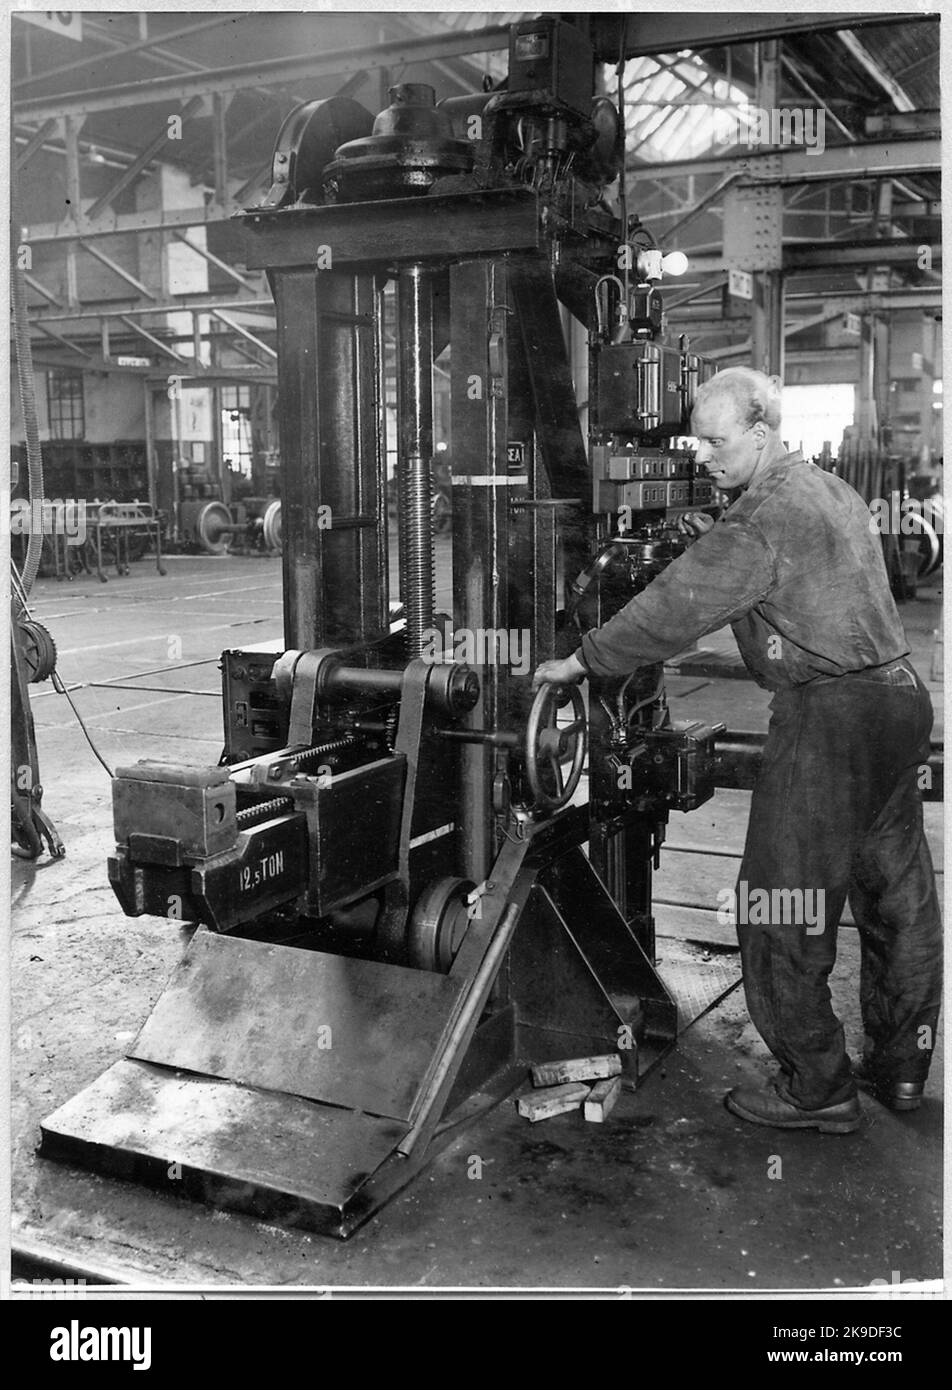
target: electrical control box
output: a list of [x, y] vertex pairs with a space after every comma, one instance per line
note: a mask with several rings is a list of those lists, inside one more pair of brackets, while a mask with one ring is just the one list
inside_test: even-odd
[[272, 674], [275, 662], [281, 653], [282, 645], [277, 643], [265, 643], [243, 649], [229, 649], [222, 653], [222, 674], [225, 757], [228, 762], [242, 761], [284, 748], [287, 741], [289, 708], [279, 700]]
[[594, 66], [593, 50], [587, 38], [573, 25], [548, 17], [541, 17], [514, 25], [510, 33], [508, 94], [531, 93], [535, 96], [549, 98], [554, 106], [567, 108], [584, 117], [590, 117], [592, 109], [592, 86]]
[[687, 405], [689, 382], [683, 356], [678, 350], [664, 347], [652, 342], [638, 342], [606, 346], [598, 353], [597, 412], [600, 427], [613, 433], [645, 435], [663, 433], [669, 436], [690, 433]]

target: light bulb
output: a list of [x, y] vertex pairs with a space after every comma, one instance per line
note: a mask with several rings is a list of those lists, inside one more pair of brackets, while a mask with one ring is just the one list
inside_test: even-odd
[[683, 275], [689, 269], [689, 262], [687, 257], [682, 251], [675, 251], [665, 255], [662, 260], [662, 269], [668, 275], [676, 277]]

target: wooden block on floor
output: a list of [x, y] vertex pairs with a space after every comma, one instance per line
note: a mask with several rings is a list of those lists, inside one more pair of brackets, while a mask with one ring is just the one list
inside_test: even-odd
[[589, 1122], [603, 1122], [614, 1107], [619, 1097], [621, 1090], [621, 1078], [617, 1076], [599, 1081], [590, 1091], [584, 1102], [583, 1111], [585, 1120]]
[[578, 1108], [589, 1093], [590, 1087], [581, 1083], [569, 1083], [551, 1087], [545, 1090], [530, 1093], [519, 1098], [517, 1104], [518, 1113], [534, 1123]]
[[586, 1080], [595, 1080], [617, 1075], [621, 1072], [621, 1059], [617, 1052], [593, 1057], [570, 1059], [539, 1064], [533, 1067], [531, 1072], [533, 1087], [544, 1087]]

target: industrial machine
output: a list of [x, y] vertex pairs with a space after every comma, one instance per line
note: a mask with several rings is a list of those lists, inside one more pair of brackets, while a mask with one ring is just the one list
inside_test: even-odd
[[[682, 344], [665, 345], [659, 287], [665, 260], [637, 219], [605, 202], [623, 158], [623, 123], [611, 100], [595, 93], [595, 58], [583, 30], [548, 16], [512, 27], [508, 81], [499, 89], [439, 102], [429, 86], [401, 84], [377, 118], [349, 98], [304, 104], [279, 132], [269, 195], [227, 229], [232, 254], [268, 272], [276, 305], [281, 420], [284, 640], [223, 654], [225, 753], [217, 768], [144, 763], [118, 770], [113, 789], [117, 848], [108, 873], [125, 912], [199, 924], [182, 961], [125, 1058], [43, 1122], [42, 1153], [262, 1216], [346, 1236], [410, 1179], [462, 1123], [512, 1090], [531, 1062], [619, 1050], [631, 1086], [676, 1039], [677, 1005], [656, 970], [650, 884], [670, 810], [698, 807], [712, 794], [716, 727], [671, 723], [659, 667], [624, 680], [530, 693], [536, 663], [574, 650], [585, 627], [603, 621], [661, 572], [685, 544], [676, 518], [716, 501], [682, 446], [694, 392], [706, 366]], [[453, 613], [436, 612], [432, 525], [433, 362], [447, 350], [451, 385]], [[398, 404], [399, 595], [389, 595], [382, 304], [396, 292]]]

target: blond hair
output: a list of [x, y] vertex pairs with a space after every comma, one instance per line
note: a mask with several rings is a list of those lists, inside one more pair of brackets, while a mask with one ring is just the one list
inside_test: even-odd
[[726, 396], [733, 402], [739, 419], [747, 428], [762, 421], [771, 430], [779, 429], [781, 420], [781, 379], [776, 376], [771, 376], [747, 367], [732, 367], [719, 372], [698, 388], [694, 409], [716, 395]]

